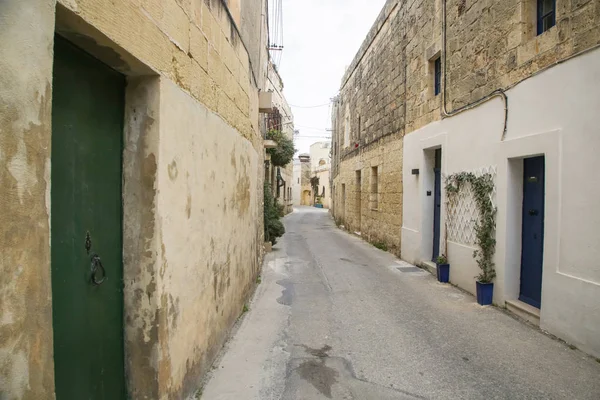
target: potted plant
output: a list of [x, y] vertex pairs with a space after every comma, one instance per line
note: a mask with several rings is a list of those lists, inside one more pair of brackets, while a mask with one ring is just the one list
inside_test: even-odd
[[449, 281], [449, 270], [450, 266], [445, 255], [441, 255], [436, 258], [437, 271], [437, 278], [439, 282], [444, 283], [448, 283]]
[[477, 279], [476, 284], [476, 295], [478, 304], [483, 306], [487, 305], [491, 305], [493, 301], [493, 282], [483, 282]]
[[322, 199], [322, 197], [318, 196], [317, 195], [315, 207], [318, 208], [323, 208]]

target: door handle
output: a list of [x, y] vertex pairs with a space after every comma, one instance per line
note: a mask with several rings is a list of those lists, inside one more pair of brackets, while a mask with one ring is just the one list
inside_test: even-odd
[[[102, 264], [100, 257], [96, 254], [93, 254], [91, 258], [91, 280], [94, 285], [98, 286], [102, 284], [106, 279], [106, 271]], [[97, 274], [100, 269], [101, 273], [101, 277], [102, 278], [98, 279]]]
[[534, 209], [530, 209], [529, 211], [529, 215], [532, 216], [537, 216], [539, 214], [538, 210]]

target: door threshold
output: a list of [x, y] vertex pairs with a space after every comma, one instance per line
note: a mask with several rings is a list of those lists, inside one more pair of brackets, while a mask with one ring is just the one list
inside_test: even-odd
[[422, 267], [423, 267], [427, 270], [433, 275], [436, 276], [437, 274], [437, 266], [434, 262], [430, 261], [423, 261], [422, 263]]
[[513, 313], [535, 325], [539, 327], [540, 323], [540, 309], [532, 306], [519, 300], [507, 300], [505, 303], [508, 310]]

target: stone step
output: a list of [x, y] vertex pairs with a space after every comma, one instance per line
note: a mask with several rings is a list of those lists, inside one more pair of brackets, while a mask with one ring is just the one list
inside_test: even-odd
[[507, 300], [505, 303], [508, 310], [513, 313], [537, 326], [541, 325], [540, 324], [540, 310], [534, 307], [519, 300]]

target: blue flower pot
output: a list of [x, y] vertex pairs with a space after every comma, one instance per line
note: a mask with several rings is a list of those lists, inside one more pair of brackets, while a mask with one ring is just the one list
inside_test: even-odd
[[323, 204], [315, 204], [315, 207], [318, 208], [323, 208]]
[[482, 283], [478, 281], [476, 283], [477, 302], [483, 306], [487, 305], [491, 305], [493, 300], [493, 283]]
[[450, 264], [437, 264], [437, 278], [439, 282], [444, 283], [448, 283], [449, 281], [449, 272]]

